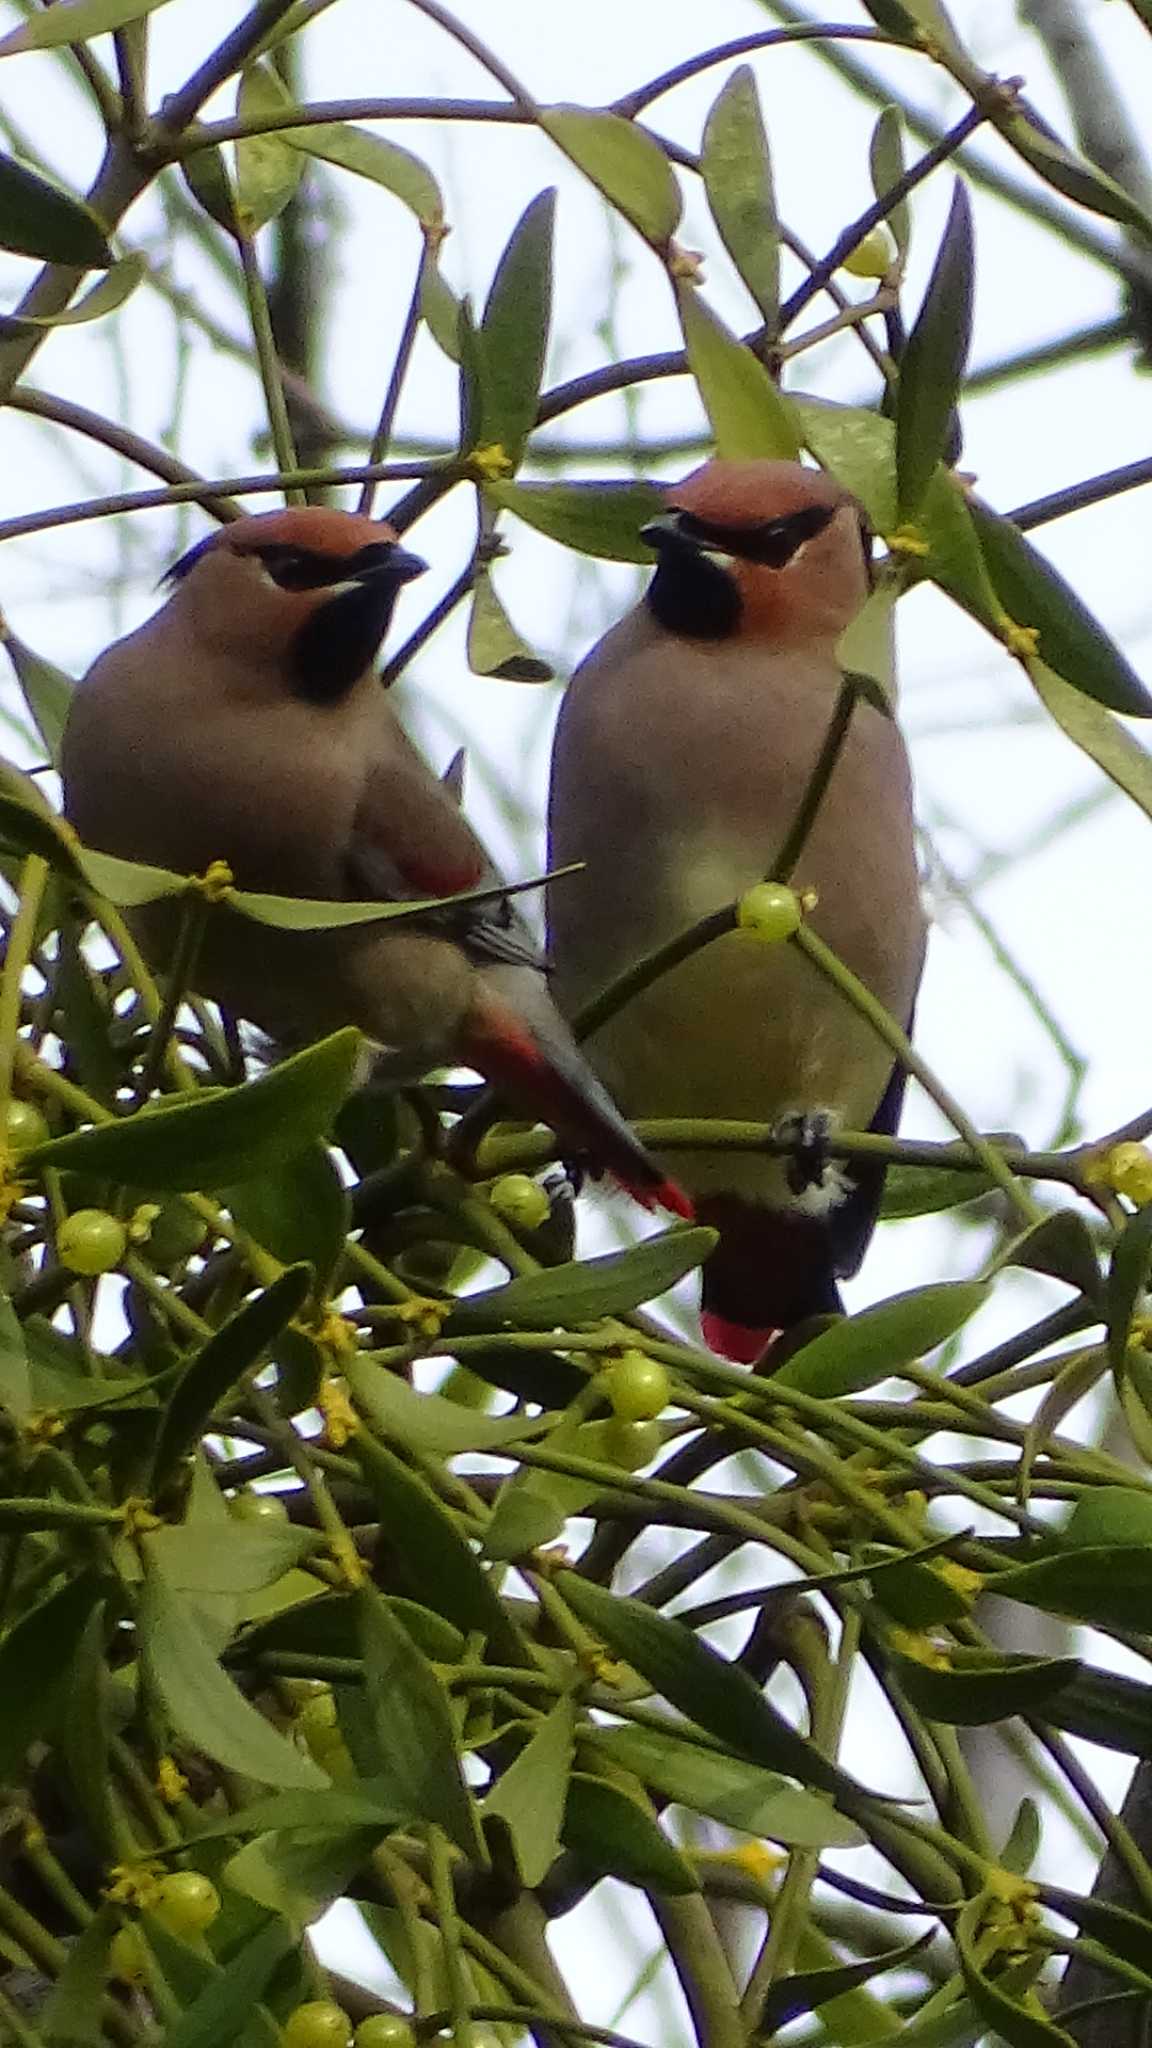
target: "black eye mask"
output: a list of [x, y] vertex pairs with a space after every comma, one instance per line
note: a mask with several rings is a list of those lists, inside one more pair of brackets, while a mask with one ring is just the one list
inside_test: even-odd
[[675, 514], [680, 534], [706, 549], [715, 549], [739, 559], [775, 569], [783, 569], [804, 544], [825, 529], [835, 516], [837, 507], [816, 505], [755, 525], [728, 526], [701, 519], [688, 512]]

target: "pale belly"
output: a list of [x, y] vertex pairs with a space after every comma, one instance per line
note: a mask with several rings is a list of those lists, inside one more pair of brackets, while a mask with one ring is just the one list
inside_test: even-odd
[[[836, 1127], [867, 1128], [879, 1105], [891, 1071], [891, 1055], [869, 1027], [796, 949], [737, 933], [716, 941], [659, 981], [599, 1031], [588, 1046], [599, 1071], [629, 1116], [750, 1120], [774, 1124], [791, 1113], [822, 1111]], [[780, 1160], [745, 1153], [693, 1151], [666, 1155], [667, 1168], [695, 1195], [728, 1190], [773, 1203], [791, 1200]]]

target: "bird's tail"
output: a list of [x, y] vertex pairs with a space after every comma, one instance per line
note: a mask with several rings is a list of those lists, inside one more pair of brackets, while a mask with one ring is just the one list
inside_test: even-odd
[[466, 1024], [462, 1047], [465, 1057], [515, 1105], [531, 1110], [611, 1173], [633, 1197], [648, 1209], [658, 1205], [690, 1221], [695, 1214], [690, 1200], [650, 1156], [586, 1062], [538, 977], [526, 975], [516, 994], [526, 999], [514, 1008], [492, 989], [490, 976], [475, 997]]
[[795, 1210], [769, 1209], [727, 1194], [705, 1198], [699, 1205], [699, 1220], [719, 1231], [719, 1243], [704, 1265], [701, 1314], [703, 1333], [710, 1347], [736, 1363], [754, 1363], [778, 1332], [814, 1315], [842, 1312], [827, 1229], [819, 1219]]

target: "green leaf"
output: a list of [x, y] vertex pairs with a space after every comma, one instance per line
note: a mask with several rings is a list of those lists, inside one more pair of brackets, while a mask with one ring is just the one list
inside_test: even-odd
[[1152, 1493], [1122, 1486], [1106, 1485], [1087, 1490], [1076, 1503], [1061, 1533], [1063, 1544], [1082, 1548], [1108, 1545], [1129, 1546], [1143, 1544], [1152, 1545]]
[[531, 201], [514, 230], [498, 265], [475, 338], [479, 384], [477, 411], [470, 428], [473, 445], [501, 447], [513, 471], [519, 466], [527, 439], [535, 420], [549, 334], [552, 294], [552, 252], [556, 193], [550, 188]]
[[519, 682], [535, 683], [550, 681], [555, 671], [523, 641], [513, 625], [494, 586], [490, 571], [484, 567], [478, 572], [473, 585], [466, 644], [468, 665], [473, 673]]
[[1076, 1678], [1047, 1704], [1044, 1719], [1061, 1729], [1122, 1753], [1139, 1757], [1152, 1756], [1152, 1687], [1112, 1672], [1103, 1672], [1082, 1666]]
[[954, 1653], [955, 1669], [938, 1669], [902, 1655], [890, 1654], [889, 1663], [911, 1705], [930, 1720], [960, 1726], [983, 1726], [1021, 1714], [1042, 1713], [1046, 1702], [1076, 1676], [1081, 1666], [1075, 1658], [1045, 1658], [974, 1652], [962, 1660]]
[[[585, 1488], [561, 1475], [537, 1471], [523, 1471], [502, 1489], [484, 1535], [483, 1554], [495, 1562], [508, 1561], [553, 1542], [562, 1532], [570, 1514], [577, 1512], [602, 1489], [590, 1484]], [[576, 1494], [575, 1506], [570, 1495], [573, 1488]]]
[[988, 1587], [998, 1596], [1020, 1601], [1043, 1610], [1102, 1627], [1146, 1630], [1152, 1595], [1152, 1548], [1130, 1545], [1080, 1547], [995, 1574]]
[[315, 1532], [278, 1521], [243, 1523], [228, 1515], [220, 1523], [168, 1525], [147, 1534], [142, 1541], [143, 1552], [173, 1590], [199, 1593], [250, 1594], [268, 1588], [319, 1545]]
[[895, 430], [892, 421], [864, 408], [842, 406], [809, 397], [796, 397], [789, 400], [798, 419], [803, 440], [818, 462], [862, 503], [875, 530], [887, 535], [896, 527]]
[[122, 1917], [117, 1907], [105, 1902], [82, 1932], [71, 1937], [62, 1969], [44, 2004], [37, 2033], [27, 2039], [45, 2043], [47, 2048], [77, 2048], [77, 2044], [98, 2048], [102, 2031], [97, 2016], [107, 1983], [109, 1949]]
[[228, 1962], [187, 2009], [165, 2027], [165, 2048], [230, 2048], [251, 2020], [255, 2008], [279, 1963], [294, 1945], [293, 1931], [287, 1921], [277, 1916], [267, 1921]]
[[1072, 687], [1061, 676], [1040, 661], [1026, 661], [1029, 677], [1042, 703], [1062, 730], [1108, 777], [1148, 815], [1152, 818], [1152, 756], [1118, 721], [1113, 714]]
[[989, 115], [1000, 134], [1045, 183], [1077, 204], [1129, 228], [1142, 241], [1152, 241], [1152, 218], [1129, 193], [1093, 164], [1069, 150], [1041, 121], [1039, 116], [1017, 103], [1015, 109], [992, 109]]
[[732, 1749], [853, 1806], [871, 1795], [791, 1728], [742, 1668], [725, 1660], [681, 1623], [665, 1618], [637, 1599], [611, 1593], [569, 1570], [556, 1575], [555, 1586], [579, 1617], [595, 1630], [615, 1653], [637, 1669], [664, 1698]]
[[[876, 197], [881, 200], [904, 174], [903, 121], [900, 109], [894, 103], [881, 108], [871, 139], [869, 156], [872, 185]], [[910, 239], [910, 213], [907, 200], [902, 200], [888, 212], [886, 219], [901, 259], [906, 257]]]
[[685, 1896], [700, 1891], [700, 1884], [689, 1862], [664, 1835], [655, 1819], [635, 1797], [618, 1785], [577, 1770], [569, 1780], [561, 1838], [565, 1846], [596, 1871], [665, 1896]]
[[1107, 1289], [1108, 1356], [1113, 1370], [1120, 1374], [1125, 1366], [1134, 1315], [1147, 1287], [1152, 1263], [1152, 1205], [1143, 1208], [1128, 1220], [1112, 1254]]
[[39, 655], [15, 635], [0, 614], [0, 639], [13, 665], [26, 705], [50, 760], [55, 765], [59, 762], [60, 745], [75, 686], [73, 678]]
[[799, 459], [800, 429], [796, 415], [760, 361], [721, 321], [689, 282], [677, 280], [676, 296], [690, 367], [711, 425], [717, 456], [735, 459]]
[[1102, 1942], [1116, 1954], [1147, 1973], [1152, 1947], [1152, 1922], [1128, 1909], [1091, 1896], [1083, 1896], [1068, 1892], [1053, 1884], [1046, 1884], [1045, 1890], [1046, 1903], [1080, 1930]]
[[928, 555], [918, 567], [985, 629], [1000, 637], [1004, 624], [1004, 610], [989, 569], [967, 495], [953, 472], [939, 464], [928, 481], [918, 514], [918, 533], [928, 544]]
[[446, 281], [430, 248], [426, 248], [420, 276], [420, 307], [421, 317], [438, 346], [454, 362], [459, 362], [461, 354], [459, 339], [462, 316], [461, 301]]
[[285, 1265], [308, 1263], [313, 1273], [312, 1297], [318, 1303], [327, 1298], [351, 1227], [350, 1202], [329, 1149], [318, 1141], [282, 1163], [273, 1174], [247, 1179], [224, 1191], [223, 1198], [237, 1224], [263, 1248]]
[[154, 1483], [158, 1487], [170, 1477], [178, 1462], [197, 1446], [213, 1410], [234, 1386], [259, 1360], [290, 1320], [300, 1312], [311, 1290], [312, 1274], [306, 1265], [297, 1265], [286, 1270], [268, 1287], [242, 1306], [189, 1358], [170, 1395], [158, 1433], [154, 1461]]
[[757, 2037], [771, 2041], [778, 2030], [797, 2017], [816, 2012], [838, 1998], [867, 1984], [880, 1975], [905, 1966], [933, 1940], [934, 1932], [930, 1929], [915, 1941], [902, 1947], [870, 1956], [861, 1962], [789, 1974], [772, 1983], [759, 2015]]
[[544, 131], [610, 202], [656, 250], [664, 250], [679, 224], [682, 198], [675, 177], [661, 146], [639, 126], [615, 114], [559, 105], [542, 110], [539, 121]]
[[1139, 717], [1152, 716], [1152, 699], [1134, 668], [1065, 580], [1015, 524], [973, 497], [967, 504], [1000, 605], [1015, 624], [1037, 631], [1039, 659], [1076, 691], [1121, 714]]
[[375, 1589], [367, 1586], [357, 1594], [366, 1687], [385, 1792], [411, 1819], [439, 1824], [467, 1856], [484, 1856], [475, 1804], [465, 1783], [448, 1695], [424, 1655]]
[[[969, 1901], [958, 1916], [954, 1937], [965, 1987], [978, 2013], [1009, 2048], [1077, 2048], [1072, 2036], [1037, 2012], [1025, 2008], [1004, 1988], [1006, 1975], [993, 1981], [980, 1960], [978, 1939], [989, 1900], [985, 1893]], [[1043, 1960], [1039, 1952], [1027, 1964], [1029, 1982]]]
[[450, 1458], [465, 1451], [488, 1450], [542, 1433], [550, 1418], [519, 1415], [495, 1417], [469, 1410], [438, 1394], [418, 1391], [397, 1375], [376, 1364], [367, 1355], [349, 1357], [345, 1374], [355, 1399], [379, 1432], [408, 1448]]
[[499, 1815], [509, 1829], [522, 1882], [531, 1889], [540, 1883], [550, 1868], [558, 1851], [573, 1750], [575, 1719], [572, 1702], [565, 1696], [537, 1726], [529, 1740], [484, 1798], [482, 1815]]
[[264, 1783], [288, 1789], [322, 1789], [328, 1782], [325, 1774], [309, 1756], [282, 1737], [233, 1684], [208, 1647], [193, 1600], [174, 1591], [153, 1567], [145, 1572], [139, 1617], [140, 1653], [148, 1682], [178, 1736], [226, 1767]]
[[971, 1615], [972, 1601], [945, 1574], [933, 1568], [930, 1563], [870, 1545], [865, 1548], [865, 1559], [872, 1563], [874, 1551], [876, 1570], [870, 1580], [874, 1602], [883, 1613], [906, 1628], [922, 1630], [964, 1619]]
[[[294, 198], [305, 167], [301, 155], [280, 133], [269, 131], [238, 139], [235, 145], [237, 216], [242, 231], [250, 237], [276, 218]], [[273, 67], [258, 63], [249, 65], [242, 74], [237, 95], [236, 116], [242, 120], [276, 114], [289, 118], [295, 110], [295, 103]]]
[[991, 1288], [984, 1282], [937, 1283], [902, 1294], [835, 1323], [789, 1357], [773, 1377], [771, 1386], [791, 1388], [817, 1398], [832, 1398], [859, 1392], [888, 1377], [899, 1376], [900, 1369], [952, 1337], [986, 1300]]
[[69, 1677], [87, 1621], [103, 1591], [96, 1573], [83, 1572], [21, 1617], [0, 1640], [0, 1780], [6, 1784], [20, 1783], [22, 1762], [29, 1745], [52, 1728], [57, 1708], [67, 1701]]
[[0, 248], [17, 254], [83, 269], [106, 267], [113, 259], [106, 233], [95, 213], [78, 197], [56, 185], [24, 163], [0, 151]]
[[451, 1333], [512, 1323], [521, 1327], [540, 1328], [595, 1321], [602, 1316], [626, 1313], [666, 1292], [705, 1261], [716, 1244], [716, 1233], [702, 1227], [673, 1227], [623, 1251], [516, 1277], [507, 1284], [459, 1299], [445, 1327]]
[[232, 1089], [166, 1099], [129, 1117], [55, 1139], [25, 1155], [24, 1165], [34, 1173], [50, 1165], [64, 1171], [93, 1173], [136, 1186], [177, 1191], [219, 1187], [272, 1170], [325, 1134], [348, 1090], [363, 1047], [359, 1032], [348, 1027], [284, 1061], [259, 1078]]
[[167, 0], [65, 0], [45, 13], [36, 16], [0, 39], [0, 57], [34, 49], [42, 50], [82, 42], [98, 34], [110, 32], [142, 19]]
[[1024, 1875], [1032, 1868], [1041, 1847], [1042, 1833], [1039, 1808], [1032, 1798], [1025, 1796], [1021, 1800], [998, 1860], [1001, 1867], [1015, 1874]]
[[1036, 1271], [1061, 1280], [1091, 1301], [1097, 1301], [1101, 1295], [1102, 1281], [1092, 1234], [1082, 1216], [1073, 1210], [1059, 1210], [1043, 1216], [997, 1251], [984, 1272], [988, 1279], [1009, 1265]]
[[709, 207], [725, 248], [761, 313], [769, 334], [775, 336], [779, 310], [779, 237], [770, 153], [753, 70], [744, 64], [731, 74], [710, 110], [705, 125], [700, 165]]
[[654, 551], [640, 538], [641, 528], [664, 509], [663, 494], [650, 484], [607, 481], [576, 484], [514, 483], [497, 479], [484, 482], [484, 494], [491, 501], [560, 544], [596, 558], [634, 562], [650, 567], [655, 561]]
[[901, 522], [913, 519], [919, 511], [927, 486], [946, 448], [967, 361], [971, 337], [973, 297], [973, 242], [970, 204], [963, 184], [957, 182], [942, 242], [920, 310], [901, 359], [896, 414], [896, 457], [898, 516]]
[[304, 154], [320, 158], [379, 185], [401, 200], [415, 215], [423, 229], [442, 226], [444, 215], [442, 196], [435, 177], [422, 160], [404, 148], [354, 124], [335, 122], [283, 129], [278, 138]]
[[192, 196], [209, 217], [228, 234], [235, 236], [240, 232], [234, 181], [223, 149], [216, 145], [211, 145], [179, 159], [179, 171]]
[[896, 1164], [888, 1168], [880, 1211], [881, 1219], [894, 1221], [951, 1210], [988, 1195], [996, 1185], [989, 1175], [980, 1170], [933, 1168]]
[[130, 297], [146, 273], [148, 260], [141, 254], [133, 253], [111, 264], [103, 278], [75, 303], [54, 314], [37, 315], [17, 313], [0, 317], [0, 333], [13, 334], [29, 330], [35, 331], [80, 325], [103, 317], [119, 308]]
[[223, 1872], [229, 1884], [259, 1905], [287, 1919], [298, 1940], [337, 1898], [344, 1896], [379, 1844], [383, 1828], [378, 1816], [356, 1825], [338, 1828], [326, 1824], [321, 1831], [303, 1837], [272, 1832], [249, 1841], [229, 1858]]
[[21, 1425], [26, 1421], [34, 1404], [25, 1334], [8, 1296], [0, 1292], [0, 1406], [14, 1423]]
[[405, 1462], [362, 1430], [352, 1440], [351, 1448], [386, 1527], [403, 1576], [410, 1590], [425, 1604], [467, 1634], [478, 1632], [487, 1642], [490, 1654], [506, 1663], [522, 1664], [531, 1660], [484, 1569], [437, 1496]]
[[595, 1747], [666, 1799], [717, 1820], [727, 1826], [792, 1847], [818, 1850], [859, 1847], [865, 1838], [857, 1826], [834, 1811], [824, 1800], [797, 1788], [779, 1774], [668, 1734], [636, 1726], [594, 1730]]

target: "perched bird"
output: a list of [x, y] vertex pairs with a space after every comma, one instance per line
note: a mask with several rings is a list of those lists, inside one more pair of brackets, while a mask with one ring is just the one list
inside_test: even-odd
[[[331, 509], [297, 508], [239, 519], [198, 544], [172, 568], [168, 600], [147, 623], [106, 650], [75, 694], [62, 747], [66, 813], [84, 842], [115, 855], [194, 874], [223, 859], [242, 889], [308, 898], [391, 900], [451, 896], [497, 880], [477, 837], [403, 731], [373, 668], [401, 586], [425, 568], [385, 524]], [[301, 1043], [350, 1022], [396, 1056], [413, 1077], [436, 1063], [474, 1066], [521, 1110], [541, 1115], [644, 1199], [684, 1211], [686, 1203], [644, 1152], [581, 1056], [553, 1004], [529, 935], [507, 898], [409, 919], [320, 932], [275, 930], [222, 907], [213, 909], [198, 958], [196, 987], [283, 1043]], [[132, 914], [144, 952], [162, 970], [170, 958], [180, 911], [161, 901]]]
[[[569, 1016], [640, 960], [770, 874], [796, 820], [843, 687], [836, 643], [870, 593], [870, 536], [857, 503], [828, 476], [791, 462], [714, 460], [668, 492], [667, 511], [643, 530], [659, 559], [643, 601], [602, 639], [571, 679], [556, 730], [550, 805], [550, 864], [585, 863], [584, 872], [549, 890], [550, 947], [557, 1000]], [[630, 1116], [757, 1119], [799, 1140], [790, 1159], [736, 1152], [679, 1153], [678, 1172], [722, 1240], [703, 1270], [703, 1324], [710, 1342], [733, 1358], [756, 1358], [771, 1332], [840, 1305], [836, 1278], [856, 1271], [874, 1226], [883, 1172], [831, 1165], [821, 1147], [834, 1127], [895, 1130], [904, 1080], [879, 1038], [798, 949], [736, 931], [717, 940], [648, 986], [587, 1041], [596, 1068]], [[910, 1021], [925, 949], [906, 753], [895, 722], [877, 705], [856, 699], [841, 752], [793, 868], [795, 887], [817, 894], [811, 925], [902, 1024]]]

